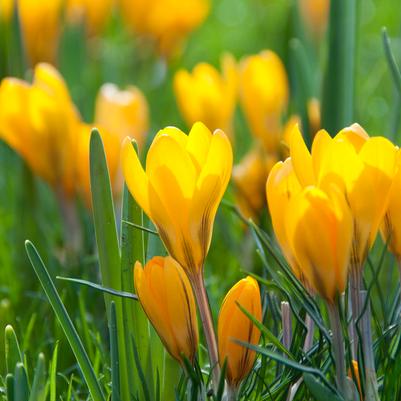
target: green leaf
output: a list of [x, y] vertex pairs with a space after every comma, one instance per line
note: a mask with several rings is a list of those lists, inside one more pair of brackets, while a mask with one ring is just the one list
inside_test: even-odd
[[6, 377], [6, 383], [7, 397], [7, 401], [14, 401], [14, 375], [12, 374], [7, 374]]
[[355, 47], [356, 25], [356, 0], [336, 0], [330, 2], [330, 8], [329, 31], [328, 37], [329, 41], [329, 52], [324, 79], [323, 97], [322, 106], [322, 125], [332, 136], [340, 130], [353, 122], [354, 98]]
[[[97, 248], [99, 256], [99, 262], [102, 280], [102, 284], [106, 287], [112, 288], [118, 291], [122, 289], [121, 261], [118, 240], [112, 193], [105, 152], [100, 134], [96, 129], [93, 129], [91, 134], [90, 143], [90, 176], [92, 199], [93, 213]], [[118, 298], [115, 299], [117, 323], [118, 345], [119, 358], [120, 394], [123, 400], [129, 399], [129, 383], [132, 379], [128, 377], [127, 350], [125, 339], [124, 322], [122, 300]], [[108, 320], [110, 319], [110, 309], [111, 295], [105, 293], [105, 298]]]
[[26, 241], [25, 246], [27, 254], [36, 274], [49, 301], [65, 334], [80, 367], [82, 374], [91, 394], [93, 401], [106, 401], [87, 354], [75, 328], [71, 320], [48, 272], [35, 247], [30, 241]]
[[45, 357], [43, 353], [40, 353], [37, 362], [30, 396], [29, 401], [45, 401], [46, 395], [46, 368]]
[[7, 325], [5, 329], [5, 351], [6, 363], [7, 373], [13, 373], [16, 366], [18, 362], [22, 363], [23, 361], [22, 352], [21, 354], [19, 343], [13, 328], [11, 325]]
[[111, 368], [112, 382], [112, 401], [120, 401], [120, 395], [119, 382], [120, 384], [119, 375], [119, 363], [118, 346], [117, 329], [116, 314], [115, 303], [111, 301], [110, 318], [109, 325], [110, 347]]
[[15, 368], [14, 381], [14, 401], [25, 401], [29, 399], [29, 388], [27, 376], [25, 368], [23, 364], [23, 363], [18, 362]]
[[308, 373], [304, 373], [303, 378], [306, 385], [316, 401], [325, 401], [329, 400], [332, 401], [343, 401], [343, 398], [337, 395], [329, 388], [320, 381], [312, 374]]

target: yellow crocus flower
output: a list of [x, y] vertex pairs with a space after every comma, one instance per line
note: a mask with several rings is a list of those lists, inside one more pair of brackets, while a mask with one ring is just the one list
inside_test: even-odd
[[108, 131], [117, 133], [120, 137], [121, 141], [127, 136], [134, 138], [138, 144], [139, 150], [143, 147], [149, 127], [149, 114], [148, 105], [145, 97], [141, 91], [135, 86], [130, 86], [121, 91], [116, 85], [109, 83], [105, 83], [100, 89], [96, 98], [95, 113], [94, 119], [95, 123], [107, 129]]
[[18, 0], [17, 2], [23, 40], [24, 45], [27, 56], [32, 66], [34, 66], [39, 62], [46, 62], [55, 63], [57, 54], [61, 22], [61, 16], [63, 0], [48, 0], [39, 2], [36, 0]]
[[0, 110], [0, 136], [24, 158], [32, 170], [55, 188], [62, 191], [66, 195], [70, 195], [74, 192], [75, 178], [74, 162], [76, 154], [76, 131], [80, 121], [79, 115], [71, 99], [67, 88], [60, 74], [50, 65], [42, 63], [36, 66], [32, 85], [14, 78], [7, 78], [2, 81], [0, 88], [0, 99], [2, 106]]
[[85, 23], [89, 35], [96, 35], [101, 33], [111, 16], [113, 10], [114, 0], [66, 0], [66, 12], [68, 21], [73, 24], [80, 23]]
[[195, 301], [191, 286], [181, 266], [171, 256], [165, 257], [153, 257], [143, 268], [140, 262], [136, 262], [134, 270], [134, 284], [140, 302], [145, 312], [169, 353], [182, 364], [184, 356], [193, 362], [196, 354], [198, 343], [198, 331]]
[[262, 312], [260, 292], [257, 281], [253, 278], [249, 276], [237, 283], [230, 289], [223, 301], [220, 311], [218, 321], [218, 338], [219, 358], [221, 367], [226, 360], [226, 379], [231, 388], [237, 389], [242, 380], [248, 375], [252, 368], [256, 357], [256, 353], [235, 342], [240, 341], [254, 345], [258, 344], [260, 336], [260, 331], [238, 306], [238, 303], [258, 321], [262, 321]]
[[302, 186], [315, 185], [324, 188], [333, 184], [337, 185], [344, 194], [351, 210], [355, 226], [352, 264], [356, 269], [361, 269], [368, 251], [375, 239], [387, 207], [391, 185], [396, 171], [396, 161], [398, 148], [384, 137], [369, 137], [363, 129], [356, 124], [341, 131], [332, 139], [324, 129], [318, 132], [314, 140], [311, 154], [307, 149], [298, 128], [294, 129], [290, 147], [291, 159], [297, 176]]
[[251, 218], [255, 221], [258, 221], [260, 214], [266, 205], [265, 188], [266, 181], [270, 171], [273, 166], [278, 160], [277, 155], [266, 155], [260, 148], [256, 147], [248, 152], [238, 165], [234, 166], [232, 176], [236, 191], [236, 198], [239, 209], [245, 218]]
[[182, 69], [175, 74], [174, 81], [174, 91], [180, 111], [188, 126], [192, 126], [196, 121], [201, 121], [212, 131], [219, 128], [228, 134], [233, 139], [232, 124], [233, 117], [237, 96], [237, 71], [235, 61], [231, 54], [226, 54], [222, 56], [221, 67], [222, 70], [221, 75], [218, 70], [211, 65], [206, 63], [200, 63], [196, 65], [191, 73], [186, 70]]
[[287, 238], [292, 252], [300, 269], [314, 290], [329, 303], [334, 303], [336, 295], [344, 292], [347, 279], [348, 266], [350, 261], [353, 231], [353, 222], [351, 212], [343, 196], [335, 186], [330, 189], [330, 195], [315, 186], [308, 186], [299, 193], [293, 196], [285, 209], [284, 219]]
[[192, 277], [199, 277], [210, 245], [214, 220], [218, 206], [228, 184], [232, 167], [232, 150], [229, 140], [222, 130], [216, 130], [213, 134], [200, 122], [194, 124], [188, 136], [175, 127], [167, 127], [158, 132], [148, 152], [146, 160], [146, 171], [142, 167], [137, 154], [128, 138], [124, 141], [122, 153], [122, 165], [124, 176], [131, 194], [156, 226], [168, 251]]
[[261, 141], [267, 151], [271, 153], [277, 151], [281, 138], [281, 117], [287, 106], [289, 94], [289, 87], [287, 75], [285, 68], [280, 58], [273, 51], [265, 50], [259, 54], [250, 56], [241, 61], [240, 66], [239, 80], [240, 102], [253, 135]]
[[135, 32], [154, 41], [158, 49], [162, 55], [169, 56], [176, 51], [187, 36], [204, 21], [209, 11], [209, 0], [188, 0], [184, 1], [178, 0], [120, 0], [122, 15], [129, 27]]

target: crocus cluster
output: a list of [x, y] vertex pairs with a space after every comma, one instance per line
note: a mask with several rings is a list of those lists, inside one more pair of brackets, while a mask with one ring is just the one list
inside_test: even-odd
[[212, 133], [204, 124], [196, 122], [188, 135], [174, 127], [168, 127], [157, 133], [146, 156], [146, 170], [142, 167], [136, 151], [129, 138], [124, 142], [122, 156], [123, 171], [130, 192], [157, 228], [160, 237], [170, 255], [165, 258], [158, 257], [151, 259], [143, 268], [138, 262], [135, 267], [134, 283], [140, 301], [146, 313], [171, 355], [182, 363], [184, 357], [193, 362], [197, 350], [198, 340], [195, 306], [196, 300], [208, 347], [215, 387], [219, 382], [219, 365], [227, 364], [227, 382], [235, 390], [252, 368], [256, 355], [237, 341], [258, 344], [260, 333], [254, 324], [239, 307], [239, 304], [259, 322], [262, 318], [260, 292], [256, 280], [249, 277], [238, 282], [228, 293], [221, 307], [218, 324], [218, 339], [217, 343], [203, 278], [204, 263], [211, 243], [213, 225], [217, 209], [229, 181], [232, 167], [232, 152], [230, 142], [223, 131], [217, 130]]

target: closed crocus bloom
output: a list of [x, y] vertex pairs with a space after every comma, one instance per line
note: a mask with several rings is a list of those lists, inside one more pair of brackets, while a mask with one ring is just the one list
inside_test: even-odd
[[175, 94], [180, 111], [188, 125], [191, 126], [197, 121], [201, 121], [212, 131], [219, 128], [223, 130], [232, 138], [232, 122], [237, 96], [237, 72], [235, 60], [230, 54], [225, 54], [222, 58], [222, 71], [221, 75], [212, 65], [205, 63], [201, 63], [197, 64], [191, 73], [185, 70], [179, 70], [174, 77], [174, 88]]
[[291, 248], [287, 234], [285, 223], [285, 218], [288, 206], [292, 198], [296, 195], [301, 192], [302, 188], [294, 171], [291, 158], [287, 158], [284, 162], [280, 161], [274, 165], [269, 175], [266, 185], [266, 189], [267, 201], [274, 231], [277, 241], [284, 255], [297, 278], [305, 285], [309, 287], [306, 283], [306, 279], [302, 271], [299, 266]]
[[2, 81], [0, 89], [0, 96], [3, 106], [0, 111], [0, 133], [2, 138], [22, 156], [33, 171], [44, 179], [52, 186], [63, 191], [65, 195], [70, 195], [74, 192], [75, 182], [75, 158], [77, 129], [80, 119], [69, 95], [68, 90], [60, 74], [51, 66], [47, 64], [40, 64], [35, 68], [33, 83], [29, 84], [14, 78], [7, 78]]
[[203, 22], [209, 11], [209, 0], [187, 0], [184, 2], [180, 0], [120, 0], [122, 14], [127, 24], [131, 28], [137, 33], [149, 38], [155, 42], [158, 49], [162, 55], [168, 56], [177, 51], [184, 39], [197, 27]]
[[266, 205], [265, 188], [266, 179], [270, 170], [277, 161], [277, 155], [265, 155], [261, 149], [256, 147], [248, 152], [238, 165], [233, 168], [233, 182], [235, 186], [237, 203], [242, 214], [247, 218], [251, 218], [257, 222], [261, 212]]
[[145, 312], [169, 353], [182, 364], [183, 362], [182, 354], [191, 361], [195, 359], [198, 343], [198, 331], [195, 301], [189, 281], [180, 265], [171, 256], [165, 257], [153, 257], [143, 268], [140, 262], [136, 262], [134, 270], [134, 282], [137, 295]]
[[324, 33], [326, 29], [327, 25], [330, 6], [330, 0], [299, 0], [300, 10], [301, 15], [306, 25], [310, 32], [316, 39], [320, 39]]
[[330, 195], [316, 187], [310, 186], [293, 196], [286, 210], [285, 223], [288, 240], [293, 254], [299, 267], [314, 290], [329, 303], [333, 304], [336, 296], [344, 292], [347, 278], [347, 270], [350, 260], [353, 235], [353, 222], [351, 213], [342, 194], [334, 186], [330, 190]]
[[[93, 126], [82, 122], [77, 129], [77, 146], [75, 158], [76, 164], [76, 186], [78, 191], [83, 197], [87, 206], [91, 207], [90, 169], [90, 137]], [[103, 127], [97, 126], [98, 130], [102, 140], [106, 157], [111, 184], [115, 194], [117, 175], [119, 165], [121, 142], [120, 137], [115, 132], [109, 131]]]
[[362, 268], [367, 253], [374, 241], [387, 207], [391, 185], [396, 169], [397, 148], [390, 141], [383, 137], [368, 137], [365, 131], [358, 125], [354, 125], [341, 131], [332, 139], [324, 129], [318, 132], [314, 140], [311, 154], [307, 149], [298, 130], [294, 130], [291, 143], [291, 156], [297, 176], [303, 186], [315, 184], [324, 188], [334, 183], [344, 194], [351, 209], [355, 227], [353, 254], [353, 266], [358, 269]]
[[28, 58], [32, 66], [39, 62], [47, 62], [54, 63], [56, 59], [61, 23], [60, 19], [62, 8], [62, 0], [48, 0], [39, 2], [35, 0], [18, 0], [17, 2], [21, 25], [23, 41]]
[[213, 134], [201, 123], [195, 123], [188, 136], [175, 127], [168, 127], [158, 132], [148, 152], [146, 160], [146, 171], [142, 167], [129, 138], [124, 141], [122, 155], [122, 164], [124, 176], [131, 194], [157, 227], [161, 238], [171, 256], [179, 262], [189, 275], [197, 275], [201, 270], [210, 245], [213, 225], [218, 206], [228, 184], [232, 167], [232, 150], [229, 140], [222, 130], [216, 130]]
[[287, 106], [289, 93], [288, 80], [285, 68], [280, 58], [274, 52], [266, 50], [259, 54], [247, 57], [241, 62], [239, 83], [240, 97], [241, 104], [253, 135], [258, 138], [264, 145], [268, 152], [275, 152], [279, 144], [281, 137], [281, 117], [283, 112]]
[[311, 98], [307, 103], [307, 109], [309, 124], [309, 128], [312, 135], [313, 137], [321, 128], [321, 115], [320, 104], [319, 100], [315, 98]]
[[246, 347], [235, 342], [240, 341], [254, 345], [258, 344], [260, 336], [260, 331], [239, 307], [239, 305], [252, 315], [258, 321], [262, 321], [262, 312], [260, 292], [257, 281], [253, 278], [249, 276], [234, 285], [227, 294], [222, 304], [219, 315], [218, 322], [218, 338], [219, 358], [221, 367], [226, 360], [226, 379], [231, 388], [237, 388], [241, 382], [248, 375], [252, 368], [257, 354]]
[[66, 4], [67, 10], [67, 17], [70, 23], [74, 24], [83, 22], [85, 23], [89, 34], [94, 35], [101, 33], [111, 16], [114, 2], [114, 0], [67, 0]]
[[148, 105], [145, 97], [141, 91], [134, 86], [130, 86], [121, 91], [115, 84], [107, 83], [101, 87], [97, 96], [95, 110], [95, 123], [105, 128], [111, 132], [117, 133], [120, 137], [121, 141], [127, 136], [134, 138], [138, 145], [139, 149], [142, 149], [149, 127], [149, 116]]

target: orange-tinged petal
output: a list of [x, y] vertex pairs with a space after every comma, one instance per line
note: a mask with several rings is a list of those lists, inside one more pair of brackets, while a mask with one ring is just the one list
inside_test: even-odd
[[239, 304], [257, 320], [261, 322], [262, 314], [261, 301], [259, 287], [255, 279], [249, 276], [241, 280], [231, 288], [224, 299], [220, 310], [218, 324], [218, 343], [220, 364], [227, 363], [227, 381], [232, 387], [237, 387], [240, 383], [249, 373], [252, 368], [256, 357], [256, 353], [243, 346], [236, 343], [237, 340], [255, 345], [259, 342], [260, 331], [246, 315], [241, 310], [238, 305]]
[[134, 282], [137, 294], [146, 314], [162, 340], [166, 348], [175, 359], [182, 363], [182, 354], [192, 361], [196, 353], [198, 341], [198, 332], [195, 301], [189, 281], [181, 267], [175, 260], [168, 256], [164, 258], [160, 257], [154, 257], [142, 268], [140, 263], [136, 261], [134, 272]]

